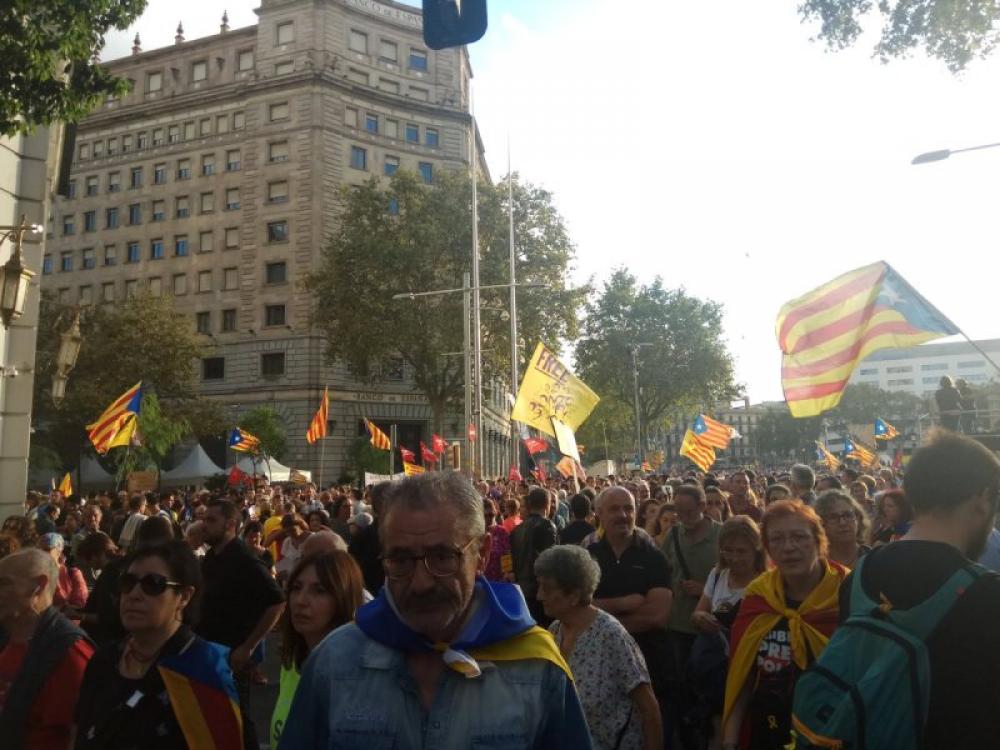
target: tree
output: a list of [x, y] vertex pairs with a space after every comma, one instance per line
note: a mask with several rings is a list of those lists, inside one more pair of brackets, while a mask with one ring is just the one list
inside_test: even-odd
[[877, 6], [882, 26], [874, 52], [885, 63], [894, 58], [904, 57], [921, 46], [929, 56], [942, 60], [952, 72], [962, 71], [974, 58], [984, 58], [995, 49], [1000, 38], [1000, 4], [993, 2], [956, 2], [952, 0], [880, 0], [877, 4], [872, 0], [804, 0], [798, 8], [805, 21], [819, 22], [820, 28], [817, 37], [833, 49], [840, 50], [854, 45], [863, 32], [865, 22], [876, 22], [869, 18]]
[[[401, 170], [388, 184], [375, 180], [343, 191], [343, 214], [318, 269], [305, 283], [313, 298], [313, 320], [327, 336], [326, 356], [346, 360], [357, 377], [374, 381], [384, 378], [400, 359], [410, 367], [415, 389], [427, 398], [432, 411], [434, 429], [440, 433], [447, 408], [460, 404], [464, 385], [463, 358], [451, 355], [461, 349], [463, 338], [462, 294], [392, 300], [394, 294], [461, 288], [463, 273], [471, 270], [471, 184], [465, 175], [442, 172], [430, 186], [414, 175]], [[546, 341], [551, 346], [577, 333], [577, 309], [586, 290], [569, 287], [566, 278], [574, 253], [562, 220], [546, 190], [516, 182], [514, 196], [518, 282], [545, 282], [546, 288], [518, 292], [519, 333], [525, 342]], [[509, 282], [505, 186], [479, 185], [481, 286]], [[485, 377], [506, 374], [509, 363], [509, 323], [487, 309], [482, 316]], [[506, 294], [482, 292], [483, 307], [505, 306]]]
[[759, 418], [755, 434], [758, 454], [778, 463], [791, 459], [811, 463], [815, 460], [815, 443], [820, 437], [823, 422], [821, 417], [794, 418], [786, 406], [774, 408], [770, 408]]
[[576, 345], [576, 363], [579, 376], [604, 399], [617, 400], [619, 415], [629, 414], [634, 435], [634, 407], [620, 408], [634, 403], [633, 347], [636, 347], [639, 377], [639, 412], [646, 434], [665, 424], [665, 417], [674, 410], [703, 407], [736, 395], [737, 389], [733, 382], [733, 363], [722, 339], [722, 306], [716, 302], [696, 300], [681, 289], [666, 289], [658, 276], [649, 284], [639, 284], [635, 276], [619, 267], [605, 284], [603, 290], [587, 307], [580, 337]]
[[192, 427], [196, 423], [213, 429], [222, 423], [218, 406], [199, 397], [197, 390], [197, 364], [202, 354], [201, 345], [188, 317], [176, 312], [169, 297], [142, 296], [114, 306], [106, 305], [84, 308], [81, 317], [82, 344], [76, 366], [70, 374], [64, 401], [58, 408], [52, 402], [49, 391], [59, 345], [59, 333], [68, 327], [73, 310], [55, 303], [49, 295], [43, 295], [40, 311], [39, 334], [36, 354], [33, 407], [34, 442], [56, 452], [65, 466], [75, 465], [87, 440], [85, 426], [98, 417], [115, 399], [140, 380], [157, 396], [165, 417]]
[[828, 419], [858, 424], [873, 423], [876, 418], [882, 418], [891, 421], [911, 421], [927, 408], [924, 400], [910, 393], [882, 390], [873, 384], [847, 384], [839, 405], [825, 415]]
[[262, 451], [265, 454], [279, 460], [285, 455], [287, 448], [286, 430], [280, 418], [275, 410], [268, 406], [260, 406], [251, 410], [240, 418], [240, 427], [259, 439]]
[[134, 471], [155, 469], [158, 474], [169, 451], [191, 430], [189, 425], [184, 418], [172, 418], [163, 414], [157, 394], [151, 388], [144, 392], [138, 428], [140, 438], [137, 446], [113, 448], [109, 453], [108, 457], [115, 467], [115, 475], [118, 486], [124, 485], [129, 475]]
[[103, 48], [105, 36], [110, 29], [124, 30], [138, 18], [146, 6], [147, 0], [7, 0], [0, 10], [0, 58], [3, 62], [3, 72], [0, 76], [0, 135], [28, 132], [38, 125], [47, 125], [56, 120], [77, 121], [108, 96], [121, 96], [128, 91], [128, 82], [111, 75], [91, 59]]
[[352, 479], [362, 477], [365, 472], [380, 474], [387, 474], [389, 470], [389, 460], [390, 452], [376, 449], [372, 446], [368, 437], [361, 436], [354, 440], [349, 447], [347, 453], [347, 465], [350, 471], [346, 472]]

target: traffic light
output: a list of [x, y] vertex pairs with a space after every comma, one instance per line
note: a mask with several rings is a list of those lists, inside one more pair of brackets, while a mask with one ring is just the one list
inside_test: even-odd
[[478, 40], [485, 34], [487, 27], [487, 0], [422, 0], [424, 40], [429, 48], [437, 50], [469, 44]]

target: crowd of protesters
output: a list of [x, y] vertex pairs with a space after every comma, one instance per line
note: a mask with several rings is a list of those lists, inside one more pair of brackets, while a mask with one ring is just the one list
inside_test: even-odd
[[[797, 686], [857, 607], [855, 597], [869, 597], [886, 612], [920, 607], [955, 571], [973, 570], [969, 584], [927, 637], [930, 688], [918, 746], [932, 749], [990, 747], [1000, 735], [999, 579], [969, 567], [975, 559], [995, 567], [1000, 559], [1000, 536], [993, 527], [1000, 486], [1000, 461], [970, 438], [939, 430], [902, 471], [841, 469], [824, 475], [801, 463], [782, 471], [679, 472], [639, 477], [589, 477], [579, 485], [570, 480], [470, 482], [458, 474], [440, 472], [370, 487], [263, 486], [223, 490], [29, 497], [24, 515], [4, 520], [0, 542], [0, 745], [21, 748], [199, 748], [198, 731], [210, 732], [213, 748], [454, 747], [560, 747], [778, 750], [806, 740], [793, 709]], [[267, 681], [260, 667], [268, 646], [280, 648], [279, 694], [269, 727], [255, 727], [247, 711], [252, 687]], [[189, 664], [210, 675], [223, 704], [183, 703], [175, 681]], [[218, 704], [239, 707], [234, 716], [219, 716]]]

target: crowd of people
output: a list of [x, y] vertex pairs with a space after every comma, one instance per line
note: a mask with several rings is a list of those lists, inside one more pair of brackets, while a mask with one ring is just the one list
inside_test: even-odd
[[[837, 705], [817, 684], [817, 673], [852, 680], [846, 658], [866, 617], [903, 629], [930, 600], [938, 608], [931, 627], [912, 629], [926, 653], [926, 698], [918, 711], [917, 744], [887, 744], [878, 747], [981, 748], [1000, 738], [1000, 645], [993, 615], [1000, 615], [1000, 579], [974, 564], [999, 567], [1000, 537], [993, 525], [1000, 493], [1000, 460], [970, 438], [940, 429], [900, 472], [884, 468], [869, 475], [850, 467], [820, 476], [801, 463], [782, 471], [677, 472], [639, 477], [589, 477], [584, 481], [471, 481], [456, 472], [435, 472], [369, 487], [261, 486], [226, 490], [28, 498], [24, 515], [5, 519], [0, 539], [0, 744], [14, 748], [305, 748], [452, 747], [725, 750], [822, 746]], [[269, 727], [256, 727], [248, 712], [250, 692], [267, 679], [261, 668], [267, 646], [280, 648], [279, 690]], [[910, 701], [904, 685], [881, 684], [875, 695]]]

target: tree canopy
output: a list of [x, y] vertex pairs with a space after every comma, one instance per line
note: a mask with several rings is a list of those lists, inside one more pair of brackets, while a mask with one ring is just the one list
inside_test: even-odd
[[[328, 357], [346, 360], [357, 377], [378, 381], [397, 369], [392, 360], [400, 360], [410, 367], [415, 388], [429, 400], [438, 432], [447, 407], [461, 402], [464, 383], [463, 359], [453, 354], [461, 350], [463, 339], [462, 294], [394, 300], [394, 294], [461, 288], [463, 273], [471, 269], [471, 183], [464, 174], [440, 172], [429, 186], [414, 174], [401, 170], [387, 183], [373, 179], [363, 186], [344, 189], [342, 216], [318, 269], [305, 282], [313, 297], [313, 322], [326, 333]], [[545, 283], [545, 288], [518, 290], [518, 319], [522, 361], [539, 339], [557, 347], [560, 340], [577, 334], [577, 311], [585, 290], [571, 287], [567, 278], [575, 252], [549, 192], [517, 180], [514, 186], [517, 282]], [[509, 282], [506, 186], [481, 183], [478, 189], [481, 286]], [[509, 367], [509, 320], [491, 308], [506, 307], [507, 291], [482, 292], [482, 333], [485, 377], [506, 375]]]
[[278, 460], [283, 458], [287, 450], [287, 436], [285, 427], [276, 411], [268, 406], [258, 406], [240, 417], [240, 427], [259, 439], [261, 447], [263, 453]]
[[1000, 38], [1000, 4], [990, 1], [957, 2], [951, 0], [862, 0], [804, 0], [798, 8], [804, 20], [820, 24], [817, 39], [824, 41], [830, 48], [840, 50], [854, 45], [864, 32], [866, 25], [882, 24], [874, 52], [883, 62], [908, 55], [914, 50], [922, 47], [928, 56], [942, 60], [952, 72], [962, 71], [973, 59], [985, 57], [994, 51]]
[[83, 117], [106, 96], [122, 96], [128, 89], [128, 82], [111, 75], [91, 59], [103, 48], [105, 36], [110, 29], [124, 30], [142, 14], [148, 0], [7, 0], [0, 8], [0, 58], [3, 62], [0, 78], [0, 135], [13, 135], [19, 131], [27, 132], [39, 125], [47, 125], [56, 120], [75, 121]]

